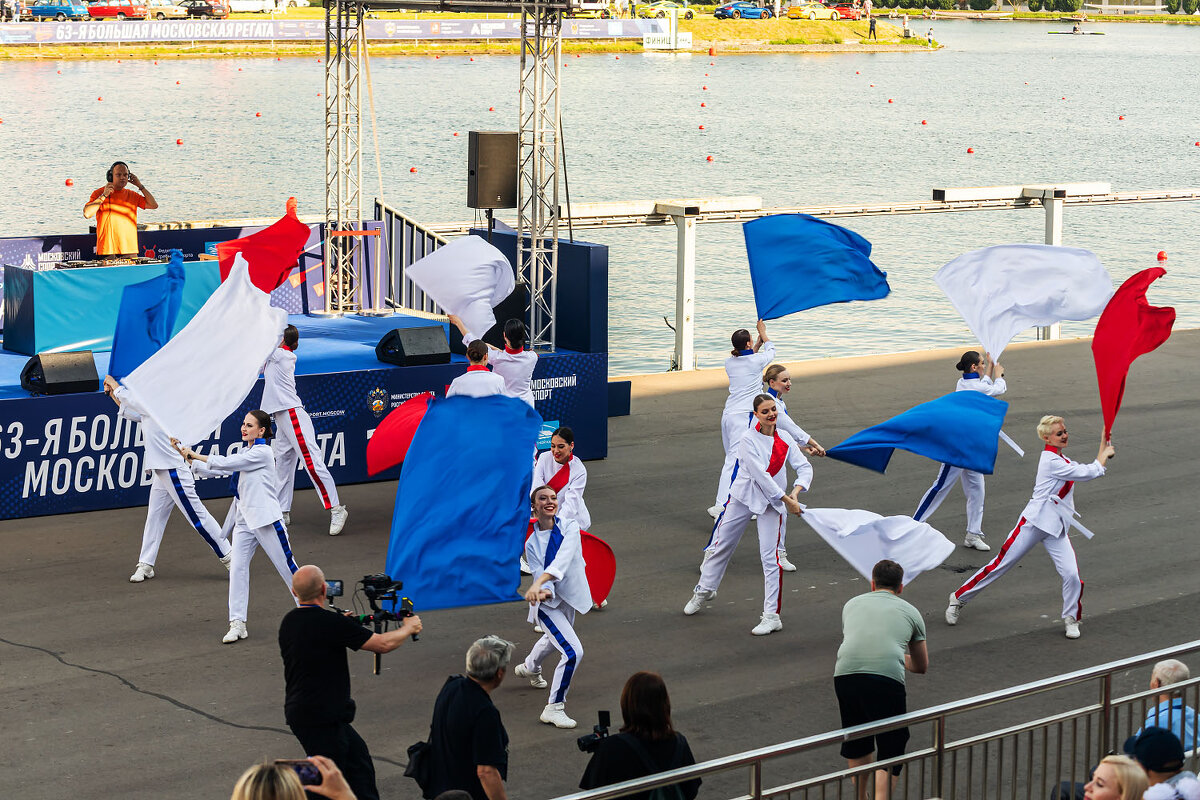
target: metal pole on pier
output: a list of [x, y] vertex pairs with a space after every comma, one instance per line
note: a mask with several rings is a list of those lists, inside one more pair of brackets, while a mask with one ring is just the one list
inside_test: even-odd
[[681, 212], [670, 214], [677, 229], [677, 269], [674, 360], [673, 368], [677, 370], [694, 370], [696, 361], [694, 349], [695, 329], [694, 317], [696, 260], [695, 255], [695, 237], [696, 215], [686, 213], [687, 207], [678, 207], [670, 210]]

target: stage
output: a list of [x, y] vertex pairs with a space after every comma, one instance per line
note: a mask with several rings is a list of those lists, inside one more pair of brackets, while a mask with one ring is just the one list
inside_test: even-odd
[[[20, 372], [29, 357], [4, 351], [0, 357], [0, 519], [144, 505], [149, 485], [141, 466], [142, 451], [138, 427], [117, 418], [115, 405], [101, 392], [34, 397], [20, 387]], [[452, 379], [466, 370], [465, 358], [453, 354], [448, 364], [399, 367], [377, 361], [374, 349], [379, 339], [390, 329], [440, 323], [409, 316], [320, 318], [296, 314], [288, 316], [302, 336], [297, 351], [297, 388], [314, 423], [319, 446], [338, 484], [396, 479], [399, 467], [370, 477], [366, 474], [365, 444], [381, 418], [404, 400], [430, 390], [441, 396]], [[561, 424], [574, 428], [577, 443], [576, 454], [586, 460], [607, 456], [607, 354], [561, 350], [541, 354], [532, 382], [538, 411], [544, 419], [542, 439]], [[199, 452], [227, 452], [239, 446], [238, 426], [246, 411], [258, 407], [262, 389], [261, 380], [239, 408], [217, 431], [195, 447]], [[206, 480], [196, 483], [201, 498], [228, 496], [228, 481]], [[109, 352], [94, 352], [99, 378], [106, 374]], [[297, 486], [310, 486], [306, 474], [299, 472]]]

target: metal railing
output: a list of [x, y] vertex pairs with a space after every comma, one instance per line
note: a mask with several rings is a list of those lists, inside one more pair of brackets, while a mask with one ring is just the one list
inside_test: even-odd
[[[1168, 693], [1182, 697], [1185, 705], [1194, 709], [1200, 699], [1200, 676], [1160, 689], [1145, 689], [1114, 697], [1114, 681], [1133, 682], [1148, 686], [1153, 663], [1200, 651], [1200, 640], [851, 728], [811, 736], [593, 790], [565, 795], [557, 800], [611, 800], [663, 786], [744, 771], [748, 792], [732, 796], [730, 800], [853, 800], [860, 775], [867, 784], [876, 770], [903, 767], [891, 797], [901, 800], [935, 797], [955, 800], [1047, 800], [1060, 782], [1086, 782], [1091, 769], [1106, 753], [1120, 750], [1125, 738], [1135, 732], [1158, 704], [1157, 696]], [[820, 769], [842, 761], [834, 747], [850, 740], [910, 727], [910, 751], [897, 758], [820, 774]], [[1065, 706], [1087, 696], [1089, 688], [1095, 700], [1057, 713], [995, 728], [996, 718], [1042, 713], [1052, 705]], [[768, 787], [763, 773], [770, 767], [817, 775]], [[1051, 693], [1067, 694], [1056, 703]], [[1194, 752], [1195, 742], [1183, 743]]]
[[387, 305], [395, 310], [401, 310], [408, 314], [435, 317], [444, 317], [444, 311], [407, 277], [407, 269], [413, 263], [429, 254], [447, 242], [446, 238], [436, 233], [386, 204], [375, 200], [375, 216], [382, 224], [384, 249], [390, 262], [388, 282], [385, 295]]

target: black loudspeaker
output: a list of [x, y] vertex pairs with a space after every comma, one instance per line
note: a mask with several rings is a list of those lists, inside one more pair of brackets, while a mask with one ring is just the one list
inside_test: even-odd
[[518, 187], [518, 134], [514, 132], [469, 131], [468, 146], [468, 175], [467, 206], [476, 209], [516, 208]]
[[417, 366], [449, 363], [450, 355], [445, 330], [439, 325], [393, 329], [383, 336], [376, 347], [376, 356], [380, 361], [401, 366]]
[[94, 360], [93, 354], [91, 350], [85, 351], [54, 353], [44, 353], [32, 356], [22, 370], [20, 377], [22, 389], [38, 395], [52, 395], [98, 391], [100, 383]]
[[[480, 337], [488, 344], [501, 349], [505, 347], [503, 335], [504, 325], [507, 320], [513, 318], [520, 319], [528, 325], [529, 290], [524, 283], [518, 283], [512, 293], [494, 308], [494, 314], [498, 322]], [[450, 351], [458, 355], [465, 355], [466, 348], [456, 328], [450, 328]]]

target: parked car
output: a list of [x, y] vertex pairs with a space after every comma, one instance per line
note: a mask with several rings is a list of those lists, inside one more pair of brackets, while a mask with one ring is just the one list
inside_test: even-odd
[[832, 9], [834, 12], [832, 19], [836, 20], [840, 19], [855, 20], [860, 20], [862, 17], [862, 9], [847, 2], [841, 2], [833, 5]]
[[670, 0], [659, 0], [648, 5], [638, 7], [638, 16], [642, 18], [664, 18], [670, 15], [673, 9], [678, 10], [679, 16], [684, 19], [690, 20], [694, 18], [694, 14], [693, 10], [685, 6]]
[[89, 11], [87, 5], [81, 0], [38, 0], [29, 7], [29, 15], [32, 19], [42, 21], [51, 19], [59, 21], [71, 20], [89, 20]]
[[218, 19], [227, 18], [230, 14], [230, 8], [225, 0], [181, 0], [178, 4], [186, 9], [188, 17], [204, 17]]
[[797, 5], [788, 6], [787, 17], [791, 19], [803, 19], [814, 20], [821, 19], [832, 20], [837, 19], [836, 12], [832, 9], [820, 3], [812, 2], [807, 2]]
[[168, 0], [146, 0], [149, 10], [150, 15], [157, 20], [184, 18], [188, 16], [186, 9]]
[[745, 0], [739, 0], [736, 2], [726, 3], [717, 7], [713, 14], [714, 18], [721, 19], [729, 18], [734, 19], [744, 18], [751, 19], [770, 19], [773, 15], [771, 9], [759, 6]]
[[129, 19], [148, 19], [148, 8], [143, 0], [99, 0], [89, 5], [89, 15], [93, 19], [115, 18], [120, 20]]

